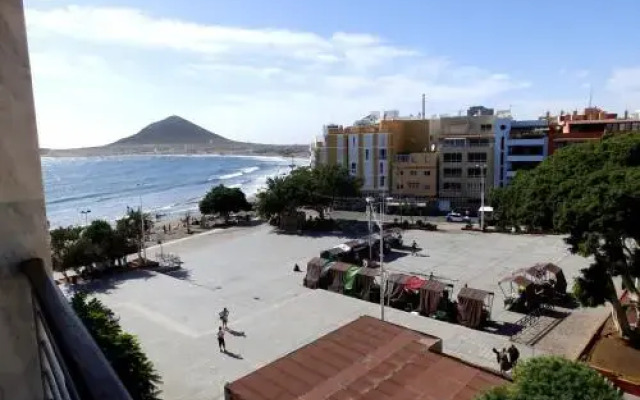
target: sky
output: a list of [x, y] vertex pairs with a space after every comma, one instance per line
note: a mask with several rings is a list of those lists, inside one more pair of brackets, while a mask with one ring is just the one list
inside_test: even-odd
[[232, 139], [265, 143], [310, 143], [328, 123], [349, 124], [372, 111], [399, 110], [404, 116], [421, 112], [421, 95], [427, 94], [426, 115], [454, 114], [478, 103], [501, 110], [510, 108], [515, 118], [535, 118], [549, 110], [553, 113], [586, 107], [591, 91], [594, 105], [617, 112], [640, 110], [640, 4], [639, 0], [595, 1], [543, 0], [531, 1], [486, 0], [482, 2], [421, 0], [188, 0], [24, 0], [40, 141], [41, 147], [66, 148], [102, 145], [133, 134], [150, 123], [177, 114], [211, 131]]

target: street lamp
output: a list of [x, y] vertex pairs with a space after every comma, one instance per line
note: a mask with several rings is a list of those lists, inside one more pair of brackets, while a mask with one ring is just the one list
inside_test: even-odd
[[[140, 246], [142, 255], [145, 263], [147, 258], [146, 252], [145, 239], [144, 218], [142, 204], [142, 194], [143, 193], [139, 192], [139, 209], [141, 220], [141, 225]], [[139, 183], [135, 185], [137, 186], [135, 187], [140, 187], [143, 185]]]
[[88, 214], [92, 212], [91, 211], [90, 209], [85, 209], [87, 210], [80, 210], [80, 214], [84, 215], [85, 219], [85, 226], [89, 225], [88, 224]]
[[[384, 267], [383, 261], [384, 255], [383, 230], [384, 219], [384, 215], [385, 197], [381, 197], [379, 218], [376, 222], [378, 223], [379, 229], [380, 244], [379, 257], [380, 275], [381, 277], [380, 294], [381, 320], [384, 321], [384, 297], [386, 290], [386, 283]], [[373, 207], [374, 199], [371, 197], [367, 197], [366, 200], [369, 210], [369, 221], [370, 237], [371, 235], [371, 220], [373, 213]], [[370, 245], [371, 250], [371, 244], [369, 241]]]
[[484, 232], [484, 226], [485, 198], [485, 192], [484, 188], [485, 184], [485, 176], [486, 164], [482, 164], [484, 165], [476, 165], [476, 168], [479, 168], [481, 172], [480, 184], [481, 194], [481, 201], [480, 214], [481, 220], [480, 227]]

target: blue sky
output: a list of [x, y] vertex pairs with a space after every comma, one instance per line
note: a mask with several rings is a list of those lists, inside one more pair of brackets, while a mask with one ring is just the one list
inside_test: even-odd
[[386, 1], [290, 0], [126, 0], [26, 0], [27, 22], [41, 146], [58, 148], [101, 145], [136, 132], [148, 123], [176, 113], [223, 136], [239, 140], [275, 143], [306, 143], [319, 134], [323, 123], [347, 124], [373, 110], [399, 109], [403, 114], [418, 114], [422, 92], [427, 94], [427, 114], [454, 114], [471, 105], [482, 104], [500, 109], [511, 108], [515, 118], [532, 118], [544, 113], [585, 107], [592, 86], [594, 104], [618, 112], [640, 110], [640, 26], [637, 22], [640, 6], [637, 0], [601, 1], [509, 1], [487, 0], [483, 2], [411, 0]]

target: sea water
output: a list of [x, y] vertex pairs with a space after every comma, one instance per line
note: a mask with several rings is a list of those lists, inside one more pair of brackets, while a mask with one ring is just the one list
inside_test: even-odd
[[[273, 157], [205, 156], [152, 155], [148, 156], [122, 156], [104, 157], [42, 158], [42, 165], [47, 215], [51, 228], [85, 223], [85, 215], [82, 211], [91, 210], [86, 216], [88, 220], [100, 218], [113, 221], [126, 213], [127, 207], [138, 208], [142, 205], [143, 211], [167, 218], [181, 216], [190, 211], [197, 211], [199, 201], [211, 187], [221, 184], [242, 189], [248, 197], [254, 195], [265, 183], [268, 177], [285, 174], [290, 171], [291, 159]], [[305, 164], [306, 160], [298, 159], [293, 162], [299, 165]]]

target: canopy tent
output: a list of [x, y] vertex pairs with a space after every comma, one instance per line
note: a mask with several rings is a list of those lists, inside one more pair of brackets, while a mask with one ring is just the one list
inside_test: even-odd
[[371, 294], [371, 289], [373, 285], [375, 277], [380, 275], [379, 269], [369, 268], [361, 268], [357, 270], [351, 291], [351, 294], [355, 296], [364, 300], [370, 300]]
[[331, 262], [329, 260], [317, 257], [314, 257], [308, 262], [307, 267], [306, 275], [303, 281], [303, 285], [308, 288], [314, 289], [318, 288], [320, 284], [320, 279], [322, 274], [323, 268]]
[[345, 274], [354, 266], [350, 264], [342, 262], [334, 262], [329, 268], [329, 281], [331, 282], [329, 285], [328, 290], [338, 293], [343, 293], [344, 289]]
[[527, 269], [527, 272], [534, 276], [543, 283], [547, 283], [551, 284], [554, 290], [558, 293], [562, 294], [566, 293], [567, 285], [567, 281], [561, 268], [552, 263], [538, 263]]
[[425, 280], [419, 289], [420, 295], [418, 310], [422, 315], [428, 316], [432, 314], [437, 310], [446, 287], [445, 283], [435, 280]]
[[477, 328], [485, 321], [483, 320], [490, 318], [490, 313], [493, 302], [494, 294], [491, 292], [467, 287], [463, 287], [458, 294], [458, 319], [461, 324], [471, 328]]

